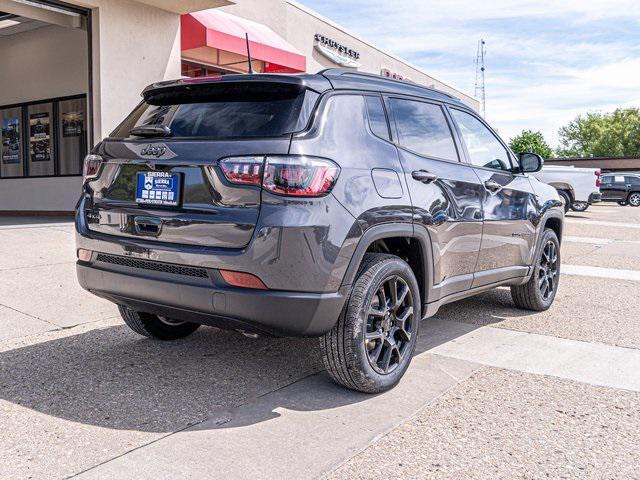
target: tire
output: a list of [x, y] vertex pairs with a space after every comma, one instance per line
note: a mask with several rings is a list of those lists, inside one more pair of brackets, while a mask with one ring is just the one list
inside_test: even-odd
[[589, 207], [589, 203], [587, 202], [574, 202], [570, 205], [571, 210], [578, 212], [582, 212], [586, 211]]
[[[546, 228], [540, 240], [540, 245], [535, 260], [534, 267], [534, 271], [530, 279], [526, 284], [519, 286], [511, 286], [511, 292], [512, 298], [517, 307], [528, 310], [539, 311], [547, 310], [552, 304], [557, 293], [560, 276], [560, 247], [558, 239], [554, 231]], [[544, 287], [545, 281], [548, 288], [546, 291]], [[549, 245], [553, 247], [548, 250]]]
[[570, 195], [566, 192], [562, 190], [558, 190], [559, 196], [563, 199], [564, 203], [564, 211], [566, 214], [569, 210], [572, 203]]
[[640, 192], [632, 192], [628, 197], [628, 204], [633, 207], [640, 207]]
[[617, 202], [619, 204], [617, 205], [623, 206], [627, 206], [627, 202], [625, 201], [621, 201]]
[[151, 338], [165, 341], [174, 340], [186, 337], [198, 329], [200, 325], [194, 323], [177, 321], [147, 313], [137, 312], [125, 306], [118, 306], [121, 315], [125, 323], [135, 332], [141, 335]]
[[[324, 365], [335, 382], [350, 389], [367, 393], [379, 393], [394, 387], [400, 380], [409, 366], [415, 349], [421, 318], [421, 299], [417, 281], [409, 265], [398, 257], [386, 254], [370, 253], [364, 257], [348, 300], [337, 322], [332, 329], [320, 339]], [[393, 308], [393, 297], [398, 300]], [[395, 285], [396, 294], [391, 293]]]

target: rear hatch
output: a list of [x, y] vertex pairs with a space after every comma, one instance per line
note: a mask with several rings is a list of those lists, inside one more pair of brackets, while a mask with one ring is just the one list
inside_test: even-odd
[[91, 196], [85, 209], [89, 230], [119, 237], [143, 237], [151, 242], [233, 248], [242, 248], [250, 242], [259, 214], [262, 187], [252, 184], [235, 184], [228, 181], [219, 165], [222, 159], [236, 172], [252, 164], [245, 159], [254, 160], [269, 155], [284, 155], [288, 153], [292, 133], [304, 129], [319, 94], [302, 84], [256, 81], [230, 81], [189, 83], [184, 81], [170, 87], [145, 90], [143, 101], [119, 127], [95, 150], [101, 161], [98, 177], [87, 182], [87, 190]]

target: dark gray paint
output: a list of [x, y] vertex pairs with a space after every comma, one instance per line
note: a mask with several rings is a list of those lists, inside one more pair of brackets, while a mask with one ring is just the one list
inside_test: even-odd
[[[105, 253], [201, 267], [211, 272], [211, 286], [195, 286], [173, 279], [168, 283], [140, 270], [122, 270], [90, 262], [79, 264], [81, 284], [98, 295], [148, 311], [234, 328], [253, 329], [293, 335], [319, 335], [334, 324], [368, 246], [374, 241], [390, 237], [414, 238], [424, 260], [422, 270], [426, 316], [434, 313], [440, 305], [501, 284], [526, 282], [540, 233], [549, 218], [563, 220], [556, 191], [525, 176], [474, 168], [469, 164], [454, 127], [454, 136], [461, 161], [455, 162], [426, 158], [372, 135], [361, 91], [407, 95], [469, 110], [457, 100], [432, 90], [370, 76], [347, 75], [342, 69], [317, 76], [268, 76], [271, 81], [295, 82], [322, 93], [307, 129], [284, 138], [234, 141], [173, 141], [164, 138], [136, 143], [106, 140], [94, 150], [109, 160], [100, 179], [87, 184], [77, 212], [77, 247]], [[228, 185], [217, 166], [218, 160], [229, 156], [288, 154], [328, 157], [342, 168], [333, 191], [324, 197], [303, 199], [271, 195], [256, 187]], [[156, 168], [184, 173], [186, 185], [182, 208], [156, 210], [136, 207], [128, 181], [136, 170], [151, 164]], [[216, 272], [219, 268], [256, 274], [270, 290], [256, 291], [228, 287]], [[166, 145], [169, 157], [143, 161], [138, 154], [140, 144]], [[157, 236], [144, 235], [135, 225], [157, 219], [161, 229]], [[488, 191], [484, 183], [490, 179], [503, 187], [496, 194]], [[173, 82], [152, 88], [182, 88], [184, 82]], [[223, 81], [252, 81], [252, 75]], [[130, 275], [131, 281], [117, 281]]]

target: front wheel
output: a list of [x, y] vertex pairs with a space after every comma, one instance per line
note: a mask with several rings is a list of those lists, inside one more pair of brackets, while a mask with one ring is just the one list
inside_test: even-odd
[[548, 309], [552, 304], [555, 298], [559, 284], [560, 274], [560, 247], [558, 239], [554, 231], [550, 229], [546, 229], [542, 235], [540, 246], [534, 265], [534, 270], [530, 279], [526, 284], [519, 286], [511, 286], [511, 292], [512, 298], [515, 304], [520, 308], [536, 311], [543, 311]]
[[640, 205], [640, 192], [634, 192], [629, 195], [628, 200], [629, 205], [633, 206], [634, 207], [639, 207]]
[[372, 253], [365, 255], [349, 298], [335, 327], [320, 339], [324, 365], [335, 382], [351, 389], [367, 393], [378, 393], [388, 390], [398, 383], [408, 368], [414, 352], [421, 318], [421, 306], [419, 288], [414, 274], [409, 265], [397, 256]]
[[589, 202], [575, 202], [571, 204], [571, 210], [579, 212], [583, 212], [587, 210], [589, 206]]

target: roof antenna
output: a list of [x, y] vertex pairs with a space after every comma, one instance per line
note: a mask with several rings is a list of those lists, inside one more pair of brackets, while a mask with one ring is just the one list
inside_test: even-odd
[[248, 34], [249, 33], [245, 33], [248, 61], [248, 72], [249, 74], [253, 74], [255, 73], [253, 69], [252, 63], [252, 59], [250, 50], [250, 46]]

